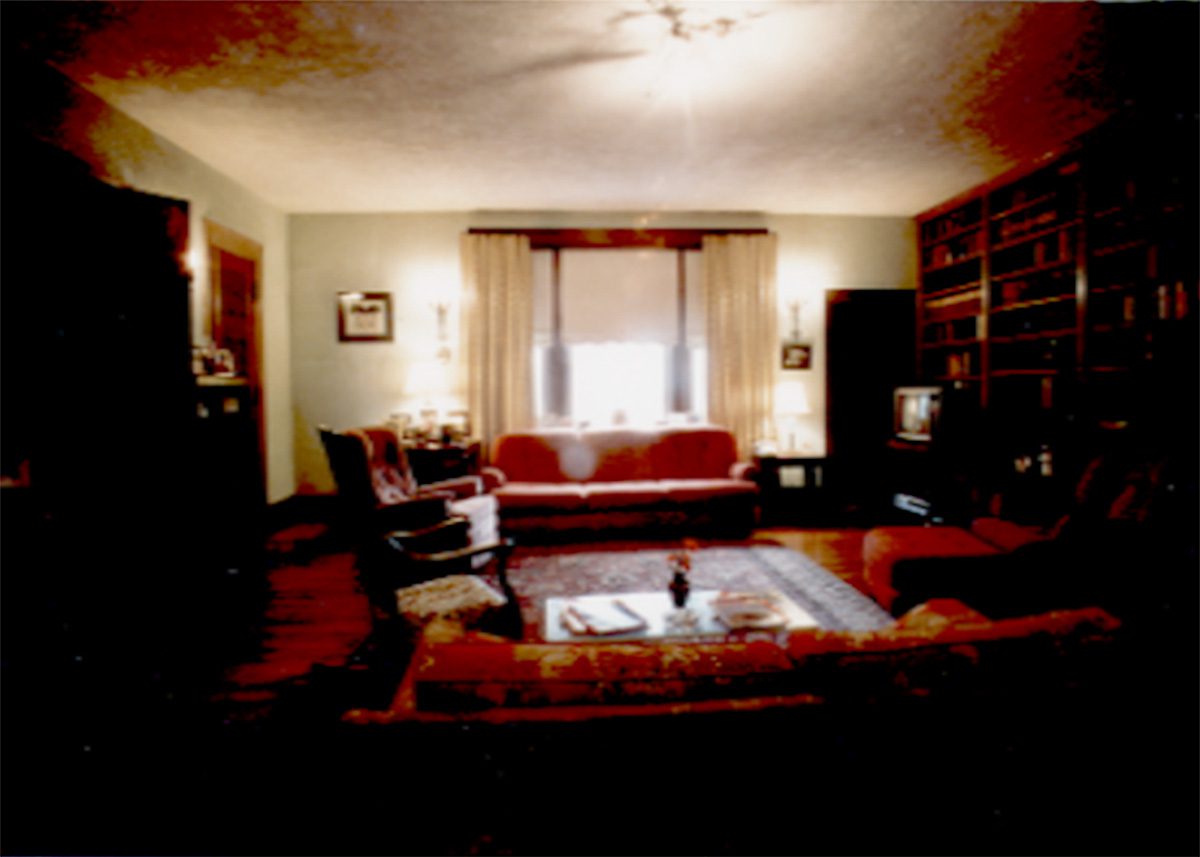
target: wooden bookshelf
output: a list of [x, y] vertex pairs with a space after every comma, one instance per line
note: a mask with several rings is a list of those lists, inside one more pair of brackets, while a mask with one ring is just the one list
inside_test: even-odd
[[918, 296], [918, 364], [922, 380], [949, 386], [955, 394], [1006, 421], [1071, 418], [1084, 401], [1105, 402], [1108, 409], [1130, 408], [1148, 370], [1161, 375], [1166, 362], [1195, 352], [1197, 312], [1196, 199], [1195, 118], [1191, 117], [1163, 126], [1113, 123], [1047, 157], [959, 195], [917, 217], [920, 269]]

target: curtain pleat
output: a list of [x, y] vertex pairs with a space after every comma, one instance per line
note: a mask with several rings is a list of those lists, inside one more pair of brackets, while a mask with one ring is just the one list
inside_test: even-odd
[[465, 333], [462, 364], [472, 429], [481, 440], [486, 455], [496, 437], [503, 433], [531, 428], [535, 419], [532, 404], [532, 349], [533, 345], [532, 266], [529, 240], [526, 236], [503, 234], [463, 234], [460, 247], [464, 284], [462, 307], [462, 328]]
[[776, 282], [777, 237], [773, 234], [753, 235], [705, 236], [703, 254], [709, 364], [709, 420], [732, 431], [743, 456], [752, 456], [755, 441], [775, 435], [773, 411], [779, 345]]

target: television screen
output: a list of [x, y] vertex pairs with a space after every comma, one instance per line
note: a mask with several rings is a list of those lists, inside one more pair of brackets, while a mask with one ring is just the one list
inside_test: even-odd
[[894, 433], [897, 438], [912, 441], [932, 441], [935, 432], [941, 405], [941, 389], [937, 387], [902, 387], [895, 390]]

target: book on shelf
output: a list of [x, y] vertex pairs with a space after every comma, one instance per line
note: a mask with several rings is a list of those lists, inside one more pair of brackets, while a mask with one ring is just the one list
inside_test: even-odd
[[585, 604], [574, 602], [569, 603], [562, 609], [561, 622], [567, 630], [576, 635], [597, 636], [631, 633], [645, 629], [647, 625], [645, 619], [629, 607], [619, 597], [609, 600], [590, 600]]

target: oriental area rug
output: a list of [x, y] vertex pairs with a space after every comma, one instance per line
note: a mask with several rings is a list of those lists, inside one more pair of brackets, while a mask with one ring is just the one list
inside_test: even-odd
[[[887, 626], [894, 618], [867, 597], [800, 552], [777, 546], [705, 547], [692, 552], [691, 586], [695, 590], [759, 591], [776, 588], [818, 620], [822, 628], [834, 630], [874, 630]], [[624, 593], [666, 590], [669, 582], [668, 549], [650, 549], [515, 555], [508, 569], [509, 582], [517, 596], [526, 640], [540, 639], [541, 610], [546, 599], [600, 593]]]

